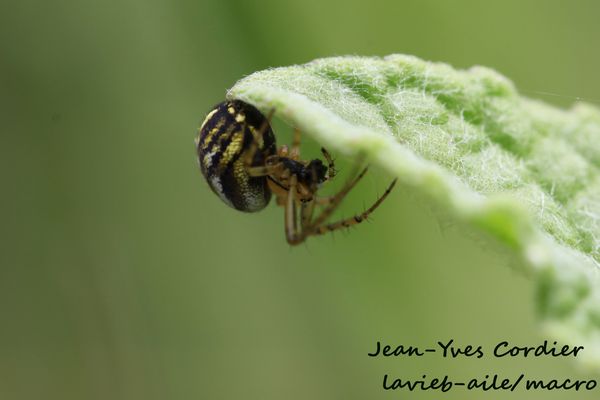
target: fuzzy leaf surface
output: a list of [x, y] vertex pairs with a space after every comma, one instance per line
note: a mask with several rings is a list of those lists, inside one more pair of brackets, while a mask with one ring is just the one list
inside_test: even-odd
[[521, 96], [509, 80], [491, 69], [476, 66], [466, 70], [457, 70], [445, 64], [427, 62], [412, 56], [392, 55], [383, 58], [365, 57], [340, 57], [319, 59], [304, 65], [276, 68], [255, 73], [241, 80], [228, 92], [228, 96], [254, 105], [265, 112], [274, 108], [277, 115], [331, 149], [351, 156], [361, 153], [399, 178], [399, 182], [423, 193], [454, 217], [481, 230], [504, 244], [527, 268], [536, 289], [536, 309], [544, 330], [553, 337], [571, 344], [586, 346], [582, 362], [600, 367], [600, 110], [591, 105], [579, 103], [569, 110], [564, 110]]

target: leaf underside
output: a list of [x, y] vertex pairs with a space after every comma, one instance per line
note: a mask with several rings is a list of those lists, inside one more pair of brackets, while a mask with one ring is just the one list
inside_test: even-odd
[[266, 112], [274, 108], [277, 115], [326, 146], [348, 155], [366, 154], [372, 163], [378, 164], [399, 178], [399, 182], [425, 194], [451, 215], [484, 231], [504, 244], [526, 265], [536, 286], [536, 306], [544, 329], [554, 338], [586, 347], [584, 363], [600, 367], [600, 109], [580, 102], [567, 111], [519, 95], [511, 81], [491, 69], [477, 66], [466, 70], [457, 70], [445, 64], [427, 62], [412, 56], [392, 55], [383, 58], [367, 57], [340, 57], [319, 59], [304, 65], [276, 68], [255, 73], [239, 81], [228, 93], [228, 98], [243, 100]]

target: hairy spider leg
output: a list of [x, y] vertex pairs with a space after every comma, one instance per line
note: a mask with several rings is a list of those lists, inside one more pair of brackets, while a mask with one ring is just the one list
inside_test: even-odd
[[321, 151], [322, 153], [327, 162], [328, 166], [328, 179], [330, 179], [334, 177], [337, 173], [335, 169], [334, 159], [332, 157], [328, 151], [323, 147], [322, 146]]
[[360, 174], [353, 179], [349, 180], [346, 184], [338, 193], [331, 197], [329, 202], [319, 215], [311, 224], [308, 228], [309, 232], [313, 230], [317, 227], [323, 224], [327, 218], [331, 215], [340, 204], [341, 202], [350, 191], [363, 177], [366, 173], [369, 167], [365, 167], [360, 173]]
[[246, 169], [249, 175], [253, 177], [258, 177], [270, 175], [277, 171], [280, 167], [282, 163], [278, 163], [274, 164], [265, 166], [247, 167]]
[[362, 213], [355, 216], [328, 224], [324, 224], [319, 226], [314, 226], [308, 235], [320, 235], [337, 230], [338, 229], [347, 228], [365, 221], [371, 213], [375, 211], [390, 193], [397, 181], [396, 177], [381, 196], [366, 210]]
[[[250, 167], [251, 165], [257, 150], [258, 150], [260, 141], [262, 137], [269, 127], [273, 116], [275, 111], [274, 109], [271, 109], [267, 117], [263, 122], [260, 127], [258, 133], [251, 129], [251, 132], [253, 136], [253, 140], [246, 154], [244, 162], [247, 167]], [[244, 121], [244, 132], [247, 125]]]
[[290, 158], [297, 161], [300, 157], [301, 132], [298, 128], [294, 128], [293, 137], [292, 143], [290, 151]]
[[284, 211], [285, 217], [285, 228], [286, 238], [289, 244], [293, 245], [301, 243], [305, 238], [305, 236], [298, 233], [296, 218], [297, 211], [296, 210], [296, 202], [295, 197], [297, 182], [297, 176], [293, 174], [290, 180], [290, 185], [287, 197], [287, 200]]
[[301, 205], [301, 225], [302, 231], [306, 231], [306, 230], [310, 225], [314, 213], [315, 205], [315, 201], [313, 196], [313, 199], [307, 202], [303, 202]]
[[[369, 215], [375, 211], [387, 197], [391, 192], [397, 181], [397, 178], [393, 180], [384, 193], [365, 211], [352, 217], [328, 224], [314, 224], [306, 225], [312, 217], [312, 213], [314, 209], [315, 199], [302, 204], [301, 215], [301, 230], [298, 232], [297, 219], [297, 215], [295, 195], [295, 191], [297, 183], [297, 177], [294, 175], [291, 180], [290, 190], [288, 196], [285, 211], [286, 225], [286, 239], [290, 245], [295, 245], [301, 243], [309, 236], [315, 236], [320, 235], [337, 230], [347, 228], [361, 223], [368, 219]], [[352, 184], [346, 191], [347, 194], [366, 172], [366, 168], [358, 177], [351, 182]], [[320, 199], [331, 203], [339, 197], [333, 196]], [[337, 200], [338, 205], [341, 200]]]
[[[301, 214], [301, 222], [302, 230], [298, 232], [297, 223], [297, 217], [296, 202], [295, 198], [297, 182], [297, 176], [293, 175], [290, 180], [290, 184], [285, 207], [285, 223], [286, 239], [290, 245], [295, 245], [301, 243], [310, 235], [319, 235], [315, 231], [320, 228], [323, 222], [335, 209], [346, 195], [366, 173], [367, 169], [366, 167], [357, 177], [349, 181], [342, 190], [335, 195], [326, 207], [315, 221], [311, 222], [314, 206], [314, 199], [302, 205]], [[373, 210], [379, 205], [380, 201], [373, 209]]]
[[320, 205], [327, 205], [331, 203], [334, 199], [335, 197], [333, 194], [332, 196], [328, 196], [316, 197], [314, 199], [315, 204]]

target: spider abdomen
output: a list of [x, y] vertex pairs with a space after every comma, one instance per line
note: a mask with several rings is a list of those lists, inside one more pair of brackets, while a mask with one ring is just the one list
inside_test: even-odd
[[[249, 166], [261, 166], [265, 164], [265, 159], [270, 156], [276, 154], [276, 147], [275, 138], [268, 121], [256, 108], [249, 104], [237, 100], [221, 102], [210, 111], [199, 129], [199, 135], [197, 139], [197, 150], [199, 166], [211, 189], [228, 205], [238, 210], [246, 212], [255, 212], [264, 208], [269, 202], [271, 196], [266, 177], [254, 177], [249, 175], [247, 170]], [[251, 154], [253, 146], [256, 146], [253, 157]], [[255, 136], [257, 140], [254, 145]]]

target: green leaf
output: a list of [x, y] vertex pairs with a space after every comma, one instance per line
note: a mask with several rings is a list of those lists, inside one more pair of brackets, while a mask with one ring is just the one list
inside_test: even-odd
[[537, 290], [536, 305], [543, 326], [554, 338], [585, 347], [583, 361], [600, 367], [600, 173], [600, 109], [581, 103], [566, 111], [520, 96], [510, 80], [490, 69], [477, 66], [463, 72], [444, 64], [427, 62], [411, 56], [392, 55], [384, 58], [362, 57], [339, 57], [316, 60], [304, 65], [271, 69], [255, 73], [239, 81], [228, 93], [228, 97], [243, 100], [265, 111], [275, 108], [276, 114], [326, 146], [351, 156], [360, 152], [399, 178], [399, 182], [422, 192], [458, 219], [477, 227], [503, 243], [526, 265]]

